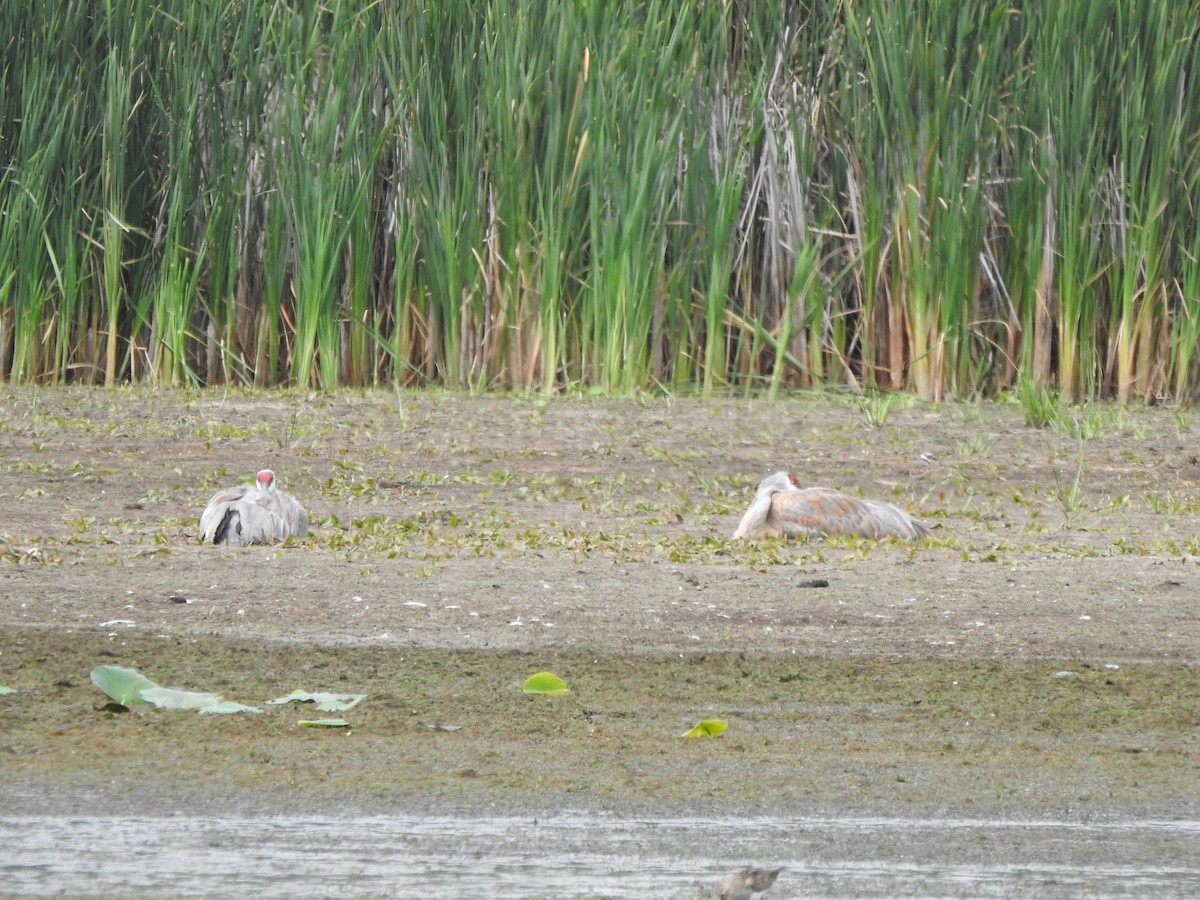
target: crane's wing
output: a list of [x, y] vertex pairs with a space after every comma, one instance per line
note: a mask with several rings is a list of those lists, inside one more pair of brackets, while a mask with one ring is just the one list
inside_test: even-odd
[[300, 503], [287, 495], [287, 511], [284, 520], [289, 530], [289, 534], [298, 537], [305, 537], [308, 533], [308, 519], [306, 511]]
[[257, 505], [272, 518], [274, 540], [283, 540], [290, 536], [303, 537], [308, 534], [308, 523], [306, 511], [302, 505], [293, 498], [282, 491], [277, 490], [269, 494], [264, 495], [257, 500]]
[[202, 543], [224, 543], [224, 532], [228, 525], [229, 515], [251, 488], [243, 485], [222, 490], [213, 495], [202, 514], [200, 521], [200, 530]]
[[877, 501], [864, 501], [828, 488], [813, 487], [795, 491], [788, 491], [775, 494], [772, 499], [772, 515], [777, 519], [784, 534], [790, 537], [809, 537], [821, 534], [838, 534], [877, 538], [890, 535], [913, 538], [928, 534], [928, 529], [895, 506]]
[[288, 535], [281, 533], [282, 527], [279, 517], [260, 498], [256, 500], [244, 499], [238, 503], [235, 512], [237, 519], [236, 528], [237, 540], [229, 539], [229, 544], [263, 544], [281, 540]]

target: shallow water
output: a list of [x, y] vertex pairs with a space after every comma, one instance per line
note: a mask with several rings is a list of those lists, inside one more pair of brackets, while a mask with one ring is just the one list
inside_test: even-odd
[[0, 894], [6, 896], [131, 897], [399, 897], [714, 898], [719, 881], [748, 863], [785, 867], [769, 900], [793, 897], [1200, 897], [1200, 821], [1123, 820], [1099, 823], [875, 818], [695, 819], [634, 820], [565, 814], [548, 819], [390, 816], [362, 818], [278, 817], [197, 817], [181, 814], [166, 817], [0, 816]]

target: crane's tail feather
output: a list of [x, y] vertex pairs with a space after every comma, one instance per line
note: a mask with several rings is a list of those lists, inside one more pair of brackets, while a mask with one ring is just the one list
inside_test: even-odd
[[928, 526], [894, 505], [877, 501], [864, 501], [873, 514], [874, 520], [878, 527], [879, 536], [894, 536], [902, 538], [914, 539], [929, 536], [931, 532]]

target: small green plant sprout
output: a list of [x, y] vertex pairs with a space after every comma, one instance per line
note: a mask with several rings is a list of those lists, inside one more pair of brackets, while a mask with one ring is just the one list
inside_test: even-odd
[[8, 687], [0, 683], [0, 695], [11, 694], [16, 693], [16, 690]]
[[1026, 426], [1037, 428], [1044, 428], [1062, 420], [1065, 415], [1061, 398], [1050, 388], [1034, 382], [1033, 378], [1023, 378], [1018, 382], [1017, 394], [1024, 413]]
[[223, 714], [238, 712], [262, 712], [258, 708], [224, 700], [221, 696], [213, 693], [184, 691], [161, 687], [135, 670], [117, 666], [100, 666], [91, 670], [91, 680], [116, 703], [127, 708], [137, 705], [150, 705], [166, 709], [193, 709], [202, 713]]
[[1189, 409], [1183, 407], [1174, 409], [1173, 416], [1177, 435], [1180, 439], [1190, 431], [1192, 424], [1192, 416]]
[[78, 516], [67, 520], [67, 524], [73, 533], [79, 534], [87, 531], [89, 527], [95, 523], [96, 519], [91, 516]]
[[984, 433], [977, 433], [966, 439], [958, 440], [956, 444], [959, 455], [977, 455], [985, 453], [991, 446], [994, 442], [994, 438]]
[[886, 423], [899, 394], [877, 391], [869, 391], [855, 396], [855, 402], [869, 425], [873, 428], [882, 428]]
[[1177, 513], [1181, 511], [1183, 506], [1169, 490], [1163, 494], [1148, 494], [1146, 497], [1151, 511], [1156, 514], [1173, 513]]
[[314, 703], [316, 711], [329, 712], [344, 712], [350, 710], [368, 696], [364, 694], [343, 694], [323, 692], [311, 693], [298, 689], [289, 695], [265, 702], [270, 705], [277, 705], [295, 702], [302, 703]]
[[299, 720], [298, 725], [302, 727], [337, 728], [349, 728], [349, 724], [347, 720], [340, 718], [324, 718], [326, 719], [306, 720]]
[[726, 721], [707, 719], [701, 721], [691, 729], [680, 737], [689, 738], [707, 736], [717, 737], [726, 730], [727, 725]]
[[564, 695], [570, 692], [566, 682], [549, 672], [540, 672], [531, 676], [524, 682], [523, 691], [528, 694]]
[[1054, 474], [1056, 486], [1051, 494], [1062, 507], [1065, 518], [1070, 521], [1083, 507], [1084, 500], [1081, 482], [1084, 468], [1084, 457], [1082, 446], [1074, 479], [1068, 484], [1056, 467]]
[[299, 431], [299, 426], [300, 416], [299, 411], [293, 411], [289, 419], [275, 435], [275, 441], [277, 445], [281, 450], [285, 450], [289, 449]]

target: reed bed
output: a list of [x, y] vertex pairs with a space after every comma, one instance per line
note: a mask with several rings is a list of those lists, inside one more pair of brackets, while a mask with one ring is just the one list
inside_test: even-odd
[[1027, 384], [1066, 398], [1190, 402], [1200, 382], [1200, 139], [1200, 2], [1035, 4], [917, 0], [605, 4], [560, 0], [306, 4], [121, 0], [31, 0], [0, 10], [0, 378], [23, 382], [293, 385], [308, 388], [391, 383], [524, 391], [769, 390], [826, 385], [909, 391], [925, 399], [990, 396]]

